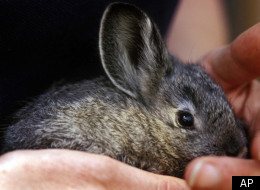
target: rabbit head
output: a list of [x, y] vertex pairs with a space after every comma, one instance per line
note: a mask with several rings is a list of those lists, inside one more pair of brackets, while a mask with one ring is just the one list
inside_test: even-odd
[[[173, 147], [179, 160], [188, 161], [196, 157], [204, 155], [222, 155], [243, 157], [246, 153], [246, 141], [244, 128], [235, 116], [231, 107], [227, 100], [223, 91], [204, 71], [202, 67], [194, 64], [184, 64], [169, 54], [166, 48], [162, 38], [156, 26], [150, 18], [140, 9], [127, 4], [120, 4], [114, 3], [106, 11], [102, 21], [100, 35], [100, 47], [102, 62], [106, 72], [113, 84], [124, 93], [142, 103], [149, 112], [151, 116], [162, 121], [166, 128], [171, 128], [170, 132], [157, 131], [157, 135], [161, 135], [161, 138], [167, 139], [167, 143]], [[151, 126], [151, 128], [156, 128], [156, 126]]]

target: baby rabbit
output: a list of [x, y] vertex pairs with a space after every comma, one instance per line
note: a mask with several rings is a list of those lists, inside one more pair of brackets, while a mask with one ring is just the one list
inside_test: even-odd
[[243, 157], [246, 153], [246, 139], [243, 127], [238, 122], [221, 88], [213, 82], [199, 65], [185, 65], [169, 54], [156, 25], [143, 11], [136, 7], [128, 4], [114, 3], [107, 8], [103, 16], [101, 23], [99, 47], [102, 63], [107, 76], [88, 81], [84, 81], [74, 84], [70, 84], [52, 89], [18, 112], [17, 116], [18, 121], [7, 129], [5, 136], [5, 146], [3, 152], [19, 149], [33, 149], [58, 148], [73, 149], [106, 155], [142, 169], [156, 173], [183, 177], [185, 166], [194, 158], [204, 155], [223, 155]]

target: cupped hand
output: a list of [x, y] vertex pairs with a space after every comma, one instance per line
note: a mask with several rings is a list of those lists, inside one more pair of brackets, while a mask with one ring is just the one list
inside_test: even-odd
[[25, 189], [30, 190], [37, 190], [41, 189], [52, 190], [63, 189], [61, 190], [72, 189], [98, 189], [150, 189], [162, 189], [168, 189], [184, 190], [189, 189], [184, 180], [172, 177], [158, 175], [135, 168], [123, 163], [105, 156], [70, 150], [50, 150], [36, 150], [16, 151], [8, 153], [0, 157], [0, 184], [1, 190], [21, 190]]
[[260, 81], [256, 79], [260, 76], [260, 22], [240, 35], [229, 45], [215, 50], [211, 52], [202, 59], [200, 63], [218, 84], [222, 86], [235, 112], [249, 127], [249, 140], [252, 158], [251, 160], [223, 157], [206, 157], [195, 159], [187, 168], [185, 177], [190, 186], [194, 189], [221, 189], [223, 190], [232, 188], [232, 176], [247, 176], [260, 175]]

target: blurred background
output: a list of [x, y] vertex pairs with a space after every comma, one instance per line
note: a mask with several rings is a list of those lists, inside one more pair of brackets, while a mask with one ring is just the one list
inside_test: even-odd
[[166, 40], [169, 51], [179, 59], [185, 62], [196, 62], [209, 52], [209, 51], [227, 44], [234, 40], [237, 36], [252, 26], [260, 21], [260, 0], [247, 0], [249, 1], [241, 0], [200, 0], [196, 1], [188, 0], [181, 0], [179, 6], [175, 14], [174, 14]]
[[248, 1], [242, 0], [225, 0], [225, 1], [227, 8], [228, 17], [229, 19], [230, 29], [231, 37], [230, 35], [231, 40], [233, 39], [248, 28], [252, 26], [258, 22], [260, 22], [260, 0], [246, 0]]

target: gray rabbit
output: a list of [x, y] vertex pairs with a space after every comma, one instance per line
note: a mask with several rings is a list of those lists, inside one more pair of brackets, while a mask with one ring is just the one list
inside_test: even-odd
[[101, 21], [100, 38], [99, 44], [102, 63], [107, 76], [88, 81], [84, 81], [74, 84], [70, 84], [52, 89], [21, 110], [17, 114], [18, 122], [6, 129], [4, 153], [16, 149], [33, 149], [58, 148], [73, 149], [106, 155], [142, 169], [156, 173], [182, 177], [187, 163], [198, 156], [207, 155], [223, 155], [244, 157], [247, 151], [246, 146], [247, 142], [243, 127], [236, 118], [221, 88], [213, 82], [200, 66], [182, 63], [169, 54], [158, 30], [155, 24], [143, 11], [136, 7], [128, 4], [114, 3], [107, 8]]

